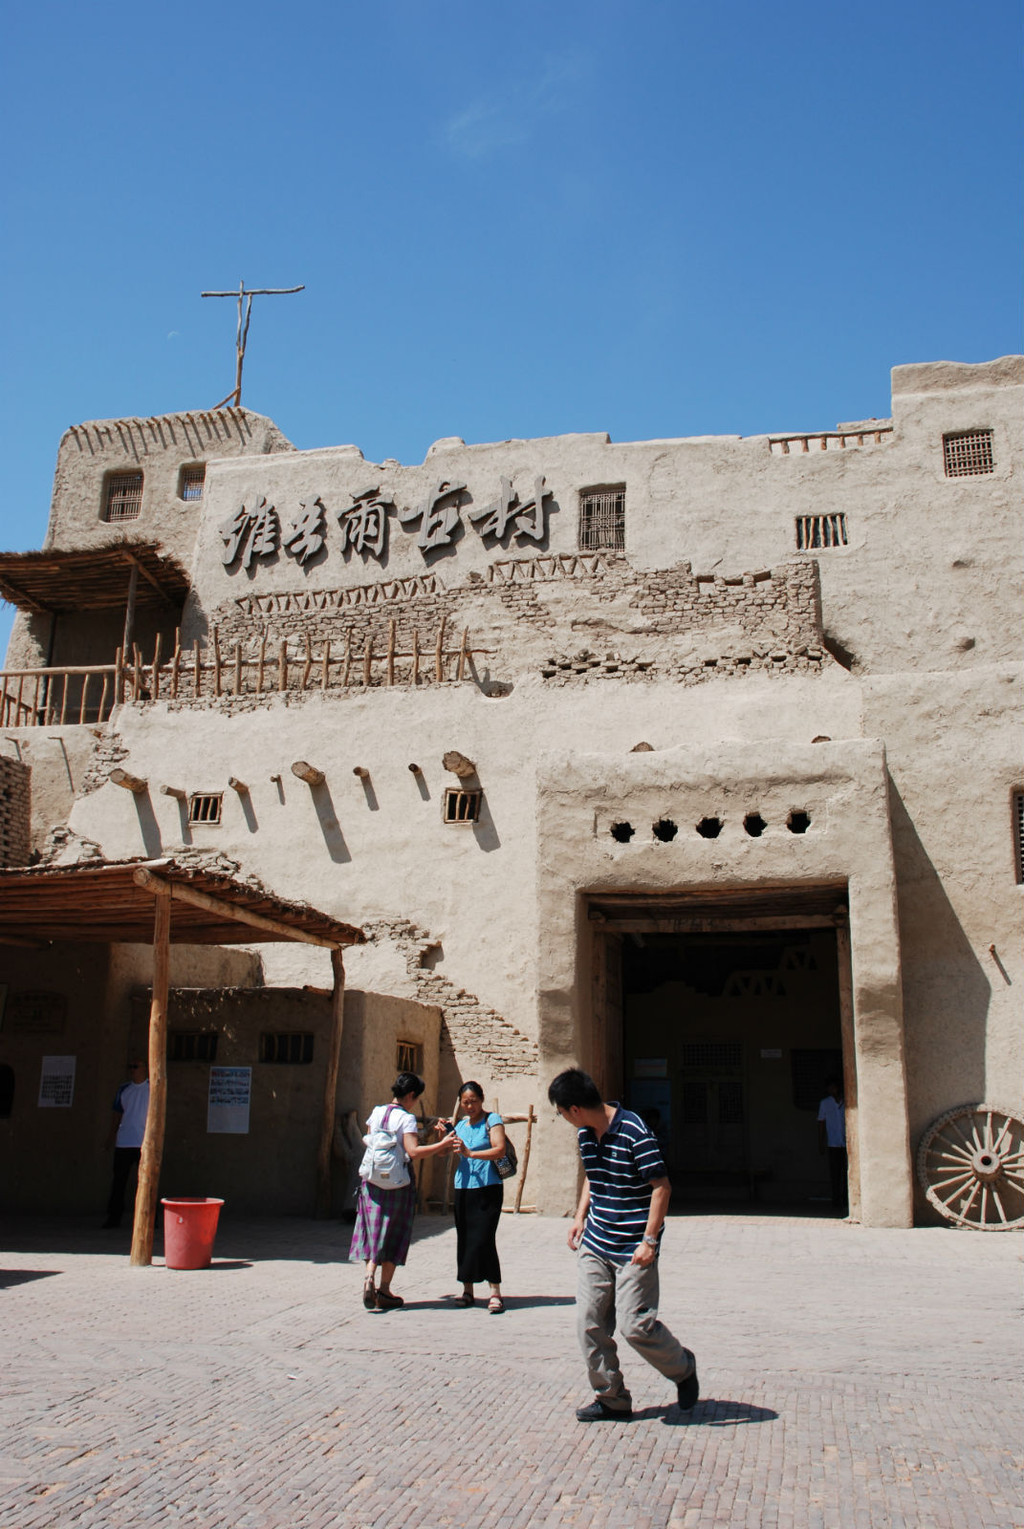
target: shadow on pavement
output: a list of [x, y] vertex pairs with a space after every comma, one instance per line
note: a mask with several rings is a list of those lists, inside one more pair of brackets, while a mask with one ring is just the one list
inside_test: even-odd
[[704, 1397], [691, 1411], [683, 1412], [674, 1405], [664, 1408], [649, 1408], [634, 1413], [634, 1418], [655, 1418], [660, 1416], [665, 1426], [703, 1426], [718, 1427], [769, 1422], [777, 1419], [779, 1414], [772, 1409], [737, 1401]]
[[57, 1270], [45, 1270], [41, 1271], [25, 1270], [0, 1270], [0, 1289], [5, 1289], [34, 1280], [43, 1279], [56, 1275], [62, 1272]]

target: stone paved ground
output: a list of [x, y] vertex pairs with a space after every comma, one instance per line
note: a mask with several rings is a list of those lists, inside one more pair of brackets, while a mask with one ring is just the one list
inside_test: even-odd
[[128, 1234], [101, 1233], [83, 1223], [23, 1222], [7, 1229], [0, 1269], [4, 1338], [0, 1526], [23, 1529], [193, 1525], [237, 1529], [463, 1529], [740, 1526], [749, 1529], [1007, 1529], [1024, 1524], [1021, 1491], [1022, 1347], [1019, 1306], [1021, 1242], [1015, 1235], [867, 1230], [828, 1221], [759, 1216], [693, 1216], [671, 1220], [663, 1262], [662, 1314], [698, 1355], [704, 1400], [684, 1418], [664, 1381], [626, 1350], [636, 1412], [632, 1422], [578, 1425], [572, 1413], [587, 1396], [573, 1334], [574, 1259], [564, 1248], [566, 1222], [504, 1217], [500, 1236], [510, 1308], [503, 1318], [452, 1307], [454, 1234], [438, 1217], [422, 1220], [401, 1289], [408, 1302], [402, 1313], [366, 1314], [359, 1303], [360, 1268], [341, 1262], [348, 1236], [334, 1224], [301, 1221], [225, 1222], [211, 1271], [131, 1270], [124, 1255]]

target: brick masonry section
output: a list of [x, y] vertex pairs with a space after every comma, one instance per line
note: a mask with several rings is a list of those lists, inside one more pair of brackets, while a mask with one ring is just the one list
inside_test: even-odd
[[30, 843], [31, 768], [19, 760], [5, 754], [0, 754], [0, 866], [7, 868], [26, 865], [29, 859]]

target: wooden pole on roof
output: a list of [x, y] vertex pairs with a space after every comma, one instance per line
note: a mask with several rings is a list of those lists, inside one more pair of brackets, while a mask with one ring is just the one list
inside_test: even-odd
[[171, 914], [171, 898], [168, 891], [156, 891], [153, 945], [153, 980], [148, 1043], [149, 1080], [149, 1105], [139, 1167], [130, 1262], [134, 1267], [151, 1265], [159, 1175], [163, 1152], [166, 1118], [167, 1072], [167, 1024]]
[[345, 973], [342, 948], [334, 948], [331, 952], [333, 983], [331, 1006], [331, 1021], [324, 1086], [322, 1121], [317, 1166], [316, 1211], [318, 1217], [324, 1218], [330, 1216], [332, 1188], [331, 1176], [332, 1150], [337, 1102], [337, 1092], [344, 1014]]

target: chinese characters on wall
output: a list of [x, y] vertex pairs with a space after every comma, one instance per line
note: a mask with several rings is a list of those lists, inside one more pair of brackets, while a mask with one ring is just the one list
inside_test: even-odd
[[[329, 531], [346, 559], [354, 553], [384, 562], [391, 519], [415, 538], [415, 543], [426, 559], [432, 551], [450, 545], [462, 524], [461, 503], [467, 485], [441, 478], [433, 483], [420, 503], [401, 508], [388, 490], [374, 484], [348, 496], [352, 503], [329, 507], [320, 496], [300, 501], [297, 513], [283, 522], [276, 507], [261, 496], [243, 505], [217, 528], [225, 545], [221, 556], [225, 567], [250, 567], [282, 549], [304, 566], [328, 543]], [[548, 508], [552, 495], [543, 476], [534, 477], [531, 492], [523, 499], [511, 480], [503, 477], [495, 500], [467, 511], [467, 517], [483, 540], [502, 543], [509, 534], [541, 543], [546, 536]]]

